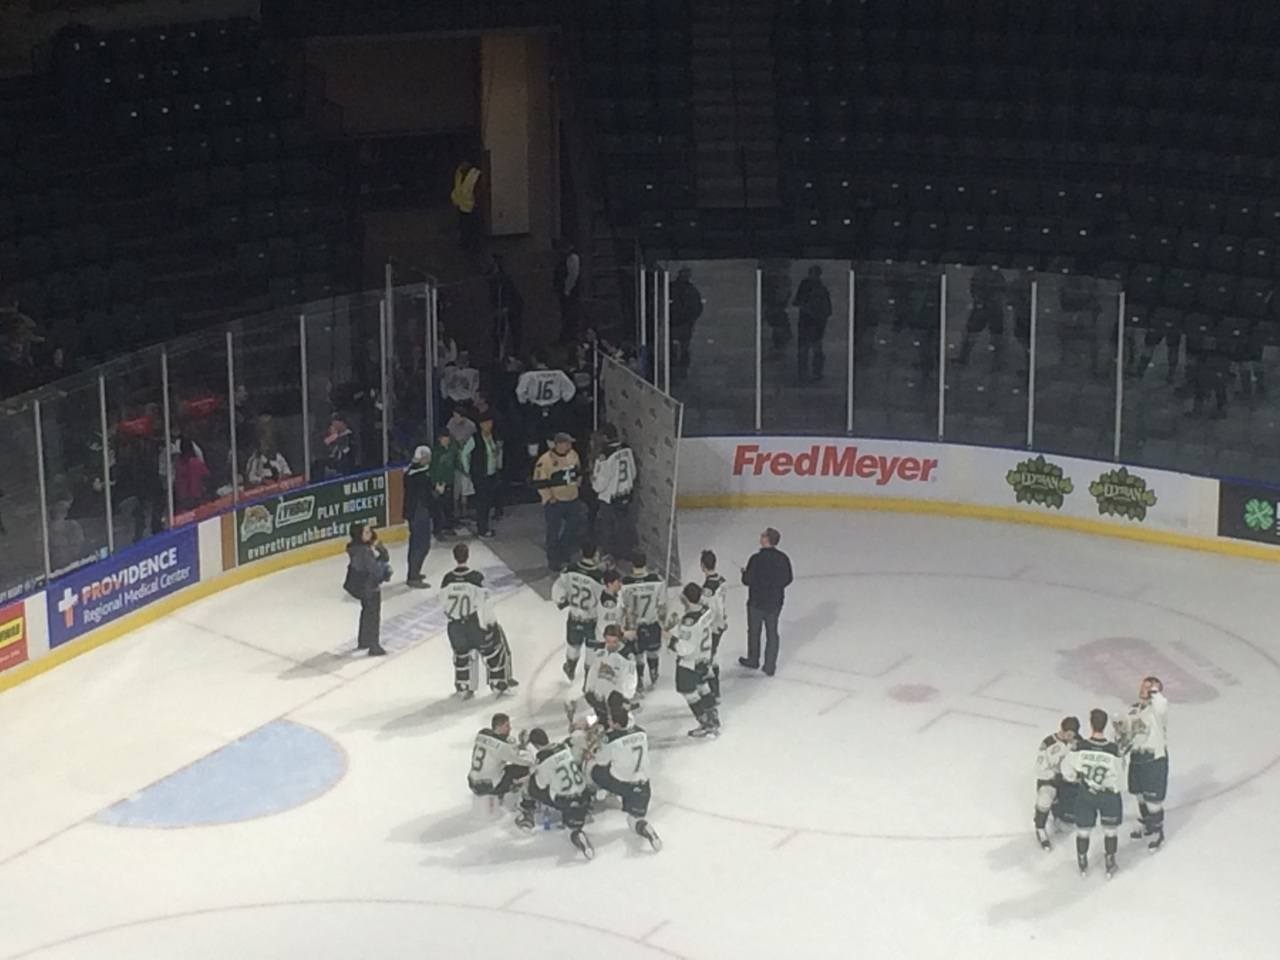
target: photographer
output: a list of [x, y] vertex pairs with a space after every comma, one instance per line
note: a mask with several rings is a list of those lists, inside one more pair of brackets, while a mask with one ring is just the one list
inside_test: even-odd
[[389, 559], [385, 547], [379, 543], [373, 526], [357, 520], [351, 527], [349, 544], [345, 550], [350, 560], [343, 588], [361, 602], [357, 648], [367, 650], [369, 656], [384, 656], [387, 652], [380, 646], [381, 584], [391, 577]]

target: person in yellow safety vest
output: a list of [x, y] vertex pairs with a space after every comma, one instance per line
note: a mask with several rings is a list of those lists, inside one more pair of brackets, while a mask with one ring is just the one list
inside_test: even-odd
[[450, 196], [451, 203], [458, 212], [460, 237], [462, 248], [469, 251], [478, 250], [480, 243], [480, 216], [476, 209], [476, 191], [481, 174], [481, 170], [465, 159], [458, 164], [453, 177], [453, 186]]

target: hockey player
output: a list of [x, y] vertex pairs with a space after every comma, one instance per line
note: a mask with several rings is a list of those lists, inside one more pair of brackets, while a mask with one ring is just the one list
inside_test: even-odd
[[1061, 769], [1063, 760], [1074, 747], [1080, 728], [1079, 719], [1073, 716], [1062, 719], [1059, 729], [1042, 740], [1036, 756], [1036, 785], [1037, 789], [1034, 820], [1036, 836], [1042, 848], [1047, 851], [1052, 849], [1047, 829], [1048, 817], [1052, 811], [1056, 821], [1063, 823], [1074, 823], [1073, 809], [1077, 784], [1064, 782]]
[[1109, 717], [1103, 709], [1093, 709], [1090, 713], [1091, 735], [1080, 742], [1076, 750], [1066, 755], [1061, 764], [1063, 780], [1081, 784], [1077, 795], [1075, 815], [1077, 828], [1076, 846], [1078, 866], [1082, 876], [1087, 873], [1091, 831], [1100, 818], [1103, 827], [1107, 878], [1112, 877], [1116, 870], [1116, 853], [1118, 845], [1118, 829], [1123, 819], [1122, 800], [1120, 792], [1120, 770], [1122, 762], [1118, 745], [1105, 736]]
[[1167, 791], [1168, 761], [1166, 738], [1168, 702], [1164, 695], [1162, 682], [1156, 676], [1147, 676], [1140, 684], [1138, 701], [1131, 706], [1126, 716], [1117, 719], [1115, 724], [1121, 741], [1128, 749], [1128, 792], [1137, 796], [1142, 828], [1131, 833], [1133, 839], [1151, 838], [1147, 848], [1154, 853], [1164, 842], [1164, 803]]
[[604, 627], [603, 638], [604, 647], [596, 656], [587, 676], [586, 700], [595, 711], [600, 724], [608, 726], [609, 716], [607, 705], [611, 696], [617, 693], [626, 704], [635, 699], [637, 669], [633, 656], [624, 648], [622, 629], [618, 623], [611, 623]]
[[602, 582], [602, 576], [597, 559], [595, 545], [585, 542], [582, 547], [582, 558], [559, 575], [552, 588], [552, 599], [558, 608], [568, 611], [566, 627], [566, 656], [562, 671], [570, 681], [574, 680], [584, 644], [596, 646], [597, 623]]
[[475, 738], [467, 784], [476, 796], [495, 796], [500, 800], [513, 789], [523, 783], [530, 771], [527, 758], [522, 755], [518, 745], [511, 737], [510, 717], [503, 713], [498, 713], [493, 716], [490, 726], [480, 731]]
[[661, 840], [646, 818], [651, 797], [647, 762], [649, 748], [646, 731], [632, 723], [623, 695], [615, 691], [608, 699], [608, 730], [592, 761], [590, 772], [592, 782], [602, 789], [619, 797], [629, 824], [636, 834], [646, 839], [654, 851], [661, 850]]
[[592, 488], [599, 502], [596, 524], [597, 538], [606, 555], [617, 559], [627, 556], [634, 540], [629, 513], [629, 507], [636, 477], [636, 466], [633, 450], [620, 440], [617, 428], [612, 424], [605, 424], [602, 429], [604, 445], [592, 464]]
[[471, 699], [477, 679], [472, 677], [471, 654], [477, 651], [485, 660], [488, 685], [497, 693], [502, 694], [519, 685], [511, 676], [511, 655], [506, 636], [493, 613], [488, 589], [484, 585], [483, 573], [469, 568], [469, 548], [464, 542], [453, 546], [453, 555], [457, 566], [444, 576], [441, 585], [441, 601], [447, 620], [447, 632], [453, 652], [456, 694], [463, 699]]
[[528, 778], [521, 802], [521, 812], [516, 821], [517, 826], [524, 830], [532, 830], [535, 824], [534, 817], [538, 802], [560, 810], [565, 828], [570, 829], [570, 839], [588, 861], [594, 857], [594, 849], [589, 839], [583, 831], [589, 807], [591, 790], [567, 740], [551, 744], [545, 730], [535, 727], [529, 734], [528, 742], [536, 751], [532, 775]]
[[719, 735], [720, 722], [708, 681], [714, 614], [702, 602], [702, 588], [692, 582], [683, 588], [681, 596], [684, 613], [669, 634], [669, 648], [677, 655], [676, 678], [676, 690], [683, 695], [699, 725], [688, 733], [692, 737], [703, 737]]
[[662, 627], [667, 617], [667, 589], [662, 576], [647, 569], [647, 559], [643, 552], [637, 551], [631, 556], [632, 574], [622, 580], [622, 603], [626, 613], [626, 627], [635, 633], [635, 649], [637, 673], [637, 695], [642, 694], [644, 687], [644, 661], [647, 661], [650, 684], [656, 685], [659, 674]]
[[544, 441], [548, 441], [562, 425], [563, 412], [576, 393], [576, 388], [572, 380], [560, 369], [549, 369], [544, 354], [535, 352], [532, 359], [533, 366], [518, 377], [516, 388], [516, 400], [526, 411], [526, 440], [530, 457], [536, 457], [541, 449]]
[[722, 638], [727, 629], [726, 580], [716, 571], [717, 557], [713, 551], [706, 549], [701, 552], [700, 565], [704, 576], [703, 591], [703, 599], [714, 615], [708, 683], [717, 706], [720, 700], [720, 670], [717, 661], [718, 649]]

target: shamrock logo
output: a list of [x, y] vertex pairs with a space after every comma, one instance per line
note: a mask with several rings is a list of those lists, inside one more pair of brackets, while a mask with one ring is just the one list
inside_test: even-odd
[[1275, 524], [1276, 516], [1275, 507], [1271, 501], [1251, 497], [1244, 505], [1243, 518], [1245, 525], [1251, 529], [1261, 531], [1272, 529]]

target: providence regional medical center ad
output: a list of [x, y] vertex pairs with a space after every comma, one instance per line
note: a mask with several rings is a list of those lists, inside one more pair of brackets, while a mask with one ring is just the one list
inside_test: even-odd
[[191, 525], [169, 533], [150, 538], [143, 543], [119, 552], [100, 562], [83, 567], [54, 582], [47, 591], [50, 648], [54, 648], [144, 607], [154, 601], [199, 581], [199, 555], [197, 525]]

